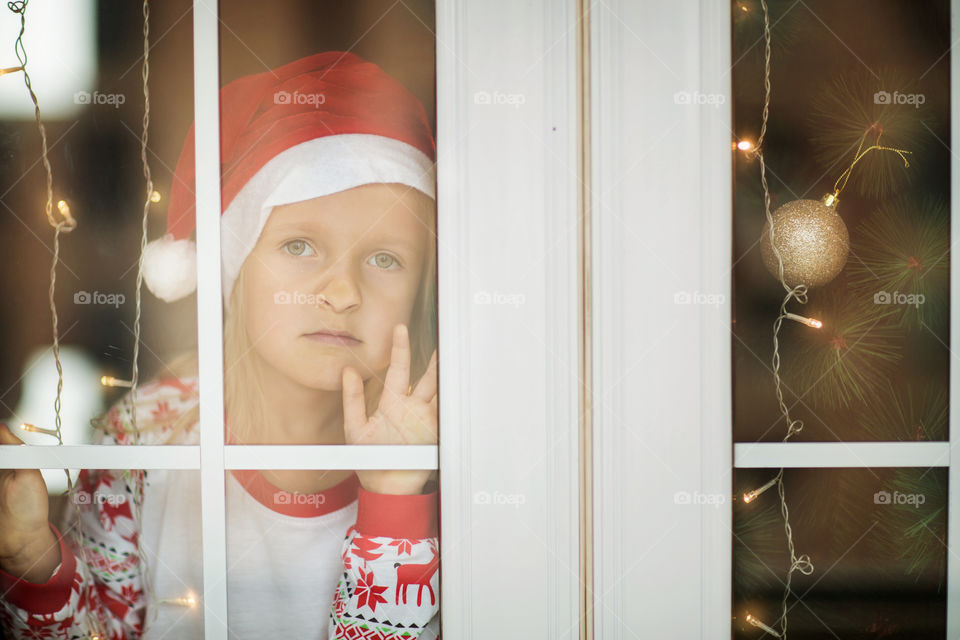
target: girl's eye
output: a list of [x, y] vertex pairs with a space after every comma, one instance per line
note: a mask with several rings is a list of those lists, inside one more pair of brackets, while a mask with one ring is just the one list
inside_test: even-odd
[[284, 249], [291, 255], [295, 256], [314, 255], [312, 247], [303, 240], [298, 239], [296, 240], [291, 240], [284, 245]]
[[391, 270], [394, 268], [399, 268], [399, 262], [392, 255], [385, 253], [380, 253], [371, 257], [371, 260], [375, 263], [371, 266], [376, 266], [382, 269]]

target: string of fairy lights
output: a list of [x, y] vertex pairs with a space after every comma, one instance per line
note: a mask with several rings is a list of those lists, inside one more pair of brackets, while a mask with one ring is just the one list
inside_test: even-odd
[[[8, 1], [7, 8], [20, 17], [20, 29], [13, 48], [20, 66], [4, 69], [4, 74], [19, 72], [23, 74], [25, 86], [34, 105], [34, 113], [41, 140], [41, 160], [46, 176], [45, 188], [46, 194], [45, 215], [49, 223], [54, 229], [54, 242], [48, 290], [48, 299], [52, 320], [52, 348], [58, 376], [57, 390], [54, 404], [55, 420], [55, 429], [42, 429], [26, 424], [21, 426], [24, 430], [41, 432], [56, 438], [59, 445], [63, 445], [61, 422], [61, 400], [63, 384], [63, 372], [60, 359], [58, 317], [55, 299], [56, 269], [59, 262], [59, 239], [61, 233], [69, 233], [76, 228], [78, 222], [72, 217], [68, 204], [62, 200], [58, 202], [57, 209], [60, 215], [59, 219], [53, 215], [53, 177], [48, 155], [46, 132], [38, 102], [27, 67], [28, 57], [23, 38], [26, 28], [26, 14], [29, 0]], [[86, 552], [82, 542], [83, 537], [82, 522], [78, 521], [69, 531], [81, 556], [80, 568], [85, 580], [92, 584], [88, 569]], [[87, 623], [95, 640], [105, 637], [90, 607], [87, 611]], [[73, 494], [74, 486], [68, 469], [64, 469], [66, 476], [68, 493]]]
[[[14, 46], [19, 65], [0, 69], [0, 76], [21, 72], [34, 107], [35, 116], [41, 139], [41, 159], [46, 175], [46, 195], [45, 214], [54, 231], [53, 253], [48, 298], [52, 319], [53, 351], [58, 377], [55, 404], [55, 429], [50, 429], [26, 423], [20, 425], [21, 430], [52, 436], [62, 446], [61, 404], [63, 376], [59, 347], [58, 313], [55, 302], [56, 272], [60, 254], [60, 234], [72, 231], [78, 226], [65, 199], [57, 202], [58, 219], [53, 213], [53, 177], [48, 155], [47, 139], [38, 101], [27, 68], [27, 52], [23, 42], [29, 0], [16, 0], [7, 3], [8, 8], [19, 16], [21, 27]], [[102, 386], [130, 388], [124, 407], [131, 426], [135, 444], [141, 444], [141, 434], [135, 409], [139, 374], [138, 362], [141, 337], [141, 292], [143, 277], [143, 255], [146, 244], [150, 204], [161, 201], [160, 193], [155, 191], [147, 155], [147, 149], [150, 118], [149, 71], [149, 0], [143, 0], [143, 60], [141, 73], [144, 107], [140, 140], [140, 155], [145, 181], [145, 195], [141, 224], [141, 238], [135, 292], [134, 342], [131, 380], [126, 380], [104, 375], [100, 379]], [[141, 635], [145, 636], [150, 625], [157, 620], [158, 604], [169, 604], [193, 608], [197, 606], [197, 599], [192, 592], [180, 597], [157, 600], [153, 594], [149, 563], [142, 541], [138, 535], [137, 544], [142, 591], [148, 604]], [[125, 470], [125, 476], [133, 481], [133, 498], [132, 513], [137, 533], [142, 531], [143, 507], [146, 473], [145, 469]], [[70, 531], [81, 557], [79, 567], [87, 584], [92, 586], [85, 546], [82, 519], [78, 516]], [[101, 640], [110, 636], [104, 631], [105, 624], [94, 615], [100, 611], [90, 604], [86, 618], [90, 640]], [[73, 482], [68, 469], [64, 469], [67, 479], [67, 495], [73, 497], [78, 489]]]
[[[861, 137], [852, 162], [835, 182], [833, 192], [825, 195], [819, 200], [795, 200], [782, 205], [772, 213], [763, 147], [768, 125], [771, 88], [771, 30], [767, 0], [760, 0], [763, 15], [764, 53], [764, 97], [760, 132], [756, 141], [740, 140], [734, 144], [735, 148], [758, 160], [766, 221], [761, 236], [761, 251], [765, 266], [780, 283], [785, 291], [773, 329], [773, 354], [771, 363], [778, 406], [787, 426], [787, 432], [782, 441], [786, 442], [802, 430], [804, 421], [792, 418], [783, 397], [779, 337], [784, 319], [797, 322], [813, 329], [821, 329], [825, 324], [820, 320], [788, 311], [786, 306], [793, 301], [805, 305], [808, 300], [808, 289], [826, 284], [835, 278], [845, 266], [849, 251], [849, 237], [845, 224], [836, 211], [840, 194], [846, 185], [855, 166], [871, 151], [888, 151], [896, 153], [908, 168], [907, 151], [879, 144], [880, 133], [876, 134], [876, 143], [864, 148], [869, 130]], [[808, 576], [814, 572], [814, 566], [808, 554], [796, 555], [784, 485], [784, 468], [780, 468], [776, 475], [763, 485], [743, 494], [743, 502], [750, 503], [773, 487], [777, 487], [784, 530], [790, 557], [782, 601], [782, 612], [773, 627], [748, 612], [744, 618], [748, 623], [774, 637], [786, 639], [788, 630], [787, 612], [793, 574], [797, 571]]]

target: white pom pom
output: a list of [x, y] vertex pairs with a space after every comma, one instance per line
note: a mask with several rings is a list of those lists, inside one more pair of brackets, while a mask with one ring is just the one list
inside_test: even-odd
[[171, 233], [150, 242], [145, 247], [143, 259], [143, 276], [148, 288], [156, 297], [169, 302], [185, 297], [196, 289], [196, 276], [197, 260], [195, 243], [191, 239], [174, 240]]

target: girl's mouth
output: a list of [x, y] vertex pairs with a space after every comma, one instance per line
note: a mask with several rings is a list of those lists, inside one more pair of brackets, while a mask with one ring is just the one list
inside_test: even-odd
[[326, 332], [315, 332], [317, 333], [305, 334], [305, 337], [322, 343], [343, 346], [351, 346], [359, 344], [361, 342], [348, 334], [344, 335], [340, 335]]

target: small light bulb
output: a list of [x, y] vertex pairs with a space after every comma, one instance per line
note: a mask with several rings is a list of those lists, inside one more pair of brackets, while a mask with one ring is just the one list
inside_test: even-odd
[[785, 318], [796, 321], [807, 326], [818, 329], [822, 328], [823, 324], [822, 322], [816, 319], [802, 316], [788, 312], [784, 316]]
[[27, 423], [23, 423], [19, 426], [21, 430], [28, 432], [45, 434], [54, 437], [58, 437], [58, 433], [54, 430], [38, 427], [32, 424]]
[[61, 215], [66, 222], [66, 228], [71, 229], [75, 228], [76, 222], [72, 216], [69, 205], [64, 199], [57, 202], [57, 207]]
[[132, 382], [115, 378], [115, 377], [105, 375], [100, 377], [100, 381], [101, 385], [105, 386], [116, 387], [132, 387]]
[[176, 604], [188, 607], [193, 609], [196, 605], [196, 599], [192, 592], [186, 595], [186, 596], [175, 599]]
[[150, 196], [150, 201], [154, 203], [160, 202], [161, 198], [161, 195], [159, 191], [155, 190], [153, 190]]
[[749, 152], [753, 150], [754, 146], [752, 142], [748, 140], [742, 140], [737, 143], [736, 147], [741, 151], [745, 152]]
[[167, 603], [180, 606], [195, 608], [197, 604], [197, 599], [191, 591], [186, 596], [164, 599], [158, 601], [158, 604]]
[[750, 624], [754, 626], [762, 629], [768, 633], [778, 638], [782, 637], [781, 634], [761, 621], [755, 618], [749, 613], [746, 616], [746, 621]]
[[749, 503], [757, 497], [766, 491], [776, 483], [777, 479], [776, 476], [763, 486], [759, 488], [744, 494], [743, 499], [745, 503]]

